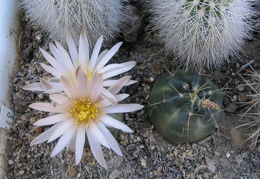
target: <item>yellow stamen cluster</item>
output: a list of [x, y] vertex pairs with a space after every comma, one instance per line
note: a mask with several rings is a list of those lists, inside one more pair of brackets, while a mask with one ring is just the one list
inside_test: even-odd
[[97, 120], [98, 118], [99, 112], [98, 103], [93, 103], [88, 99], [77, 99], [79, 100], [74, 100], [71, 108], [69, 109], [68, 114], [69, 117], [74, 119], [75, 120], [74, 122], [76, 126], [84, 126], [88, 127], [90, 119], [91, 120]]

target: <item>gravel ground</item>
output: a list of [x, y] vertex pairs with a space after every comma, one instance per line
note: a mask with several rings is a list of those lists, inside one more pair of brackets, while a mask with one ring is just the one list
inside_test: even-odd
[[[138, 63], [131, 71], [123, 75], [132, 75], [132, 79], [137, 80], [137, 83], [129, 87], [125, 87], [122, 92], [126, 92], [132, 95], [125, 101], [139, 103], [145, 105], [144, 109], [135, 113], [124, 114], [124, 121], [134, 132], [130, 134], [119, 132], [117, 139], [124, 154], [123, 158], [104, 148], [104, 153], [109, 169], [105, 170], [98, 165], [94, 159], [89, 148], [85, 148], [82, 161], [77, 167], [74, 163], [74, 154], [64, 151], [55, 157], [50, 159], [50, 154], [56, 142], [34, 146], [30, 146], [30, 141], [46, 128], [36, 128], [31, 124], [48, 114], [30, 109], [28, 105], [37, 101], [49, 101], [48, 96], [44, 94], [25, 91], [20, 88], [26, 84], [39, 81], [40, 79], [51, 77], [40, 67], [39, 62], [46, 62], [39, 51], [39, 47], [48, 50], [49, 38], [36, 27], [30, 25], [25, 17], [22, 20], [23, 29], [21, 37], [19, 71], [12, 79], [12, 108], [15, 113], [14, 123], [10, 130], [8, 141], [8, 174], [7, 178], [107, 178], [111, 179], [118, 178], [212, 178], [235, 178], [250, 178], [255, 179], [260, 178], [260, 144], [252, 146], [250, 141], [242, 145], [247, 136], [243, 134], [250, 134], [250, 129], [240, 128], [234, 128], [240, 125], [239, 116], [242, 112], [239, 95], [248, 93], [249, 88], [242, 92], [236, 87], [244, 81], [237, 75], [244, 72], [243, 67], [248, 61], [255, 60], [252, 65], [256, 70], [260, 70], [260, 33], [254, 32], [252, 40], [247, 40], [241, 54], [241, 61], [231, 58], [231, 64], [224, 64], [221, 68], [210, 71], [205, 70], [204, 73], [208, 74], [216, 85], [224, 91], [224, 113], [218, 128], [214, 134], [199, 142], [175, 145], [168, 142], [155, 130], [149, 121], [149, 113], [151, 109], [147, 101], [151, 90], [157, 78], [167, 70], [174, 71], [179, 67], [173, 62], [174, 56], [167, 56], [160, 51], [164, 48], [153, 39], [153, 34], [148, 31], [150, 25], [145, 19], [137, 42], [133, 44], [124, 44], [113, 59], [118, 63], [133, 60]], [[260, 19], [259, 13], [254, 17]]]

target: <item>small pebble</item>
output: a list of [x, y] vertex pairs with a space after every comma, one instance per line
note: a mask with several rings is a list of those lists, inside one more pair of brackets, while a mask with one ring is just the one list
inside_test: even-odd
[[228, 152], [226, 154], [227, 159], [228, 158], [232, 155]]
[[73, 167], [69, 167], [67, 173], [68, 171], [68, 177], [72, 177], [76, 176], [77, 172], [77, 170]]
[[30, 83], [30, 81], [25, 81], [25, 85], [29, 85]]
[[145, 160], [143, 159], [141, 159], [141, 164], [145, 169], [147, 165], [147, 164]]
[[25, 172], [26, 171], [22, 170], [18, 173], [20, 174], [24, 174]]
[[139, 148], [141, 149], [145, 148], [144, 145], [140, 145]]
[[38, 96], [40, 99], [43, 99], [43, 93], [39, 93]]
[[14, 163], [13, 160], [8, 160], [8, 164], [11, 165]]
[[214, 153], [216, 156], [220, 156], [220, 153], [215, 151]]
[[241, 92], [245, 90], [245, 86], [241, 84], [240, 84], [236, 86], [236, 90], [239, 92]]
[[127, 144], [126, 141], [120, 141], [120, 144], [124, 146], [128, 145]]
[[242, 162], [243, 162], [242, 154], [241, 156], [240, 154], [235, 156], [235, 160], [239, 166], [241, 163]]

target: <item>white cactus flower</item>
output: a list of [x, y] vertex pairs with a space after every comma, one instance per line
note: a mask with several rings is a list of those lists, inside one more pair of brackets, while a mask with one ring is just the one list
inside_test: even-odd
[[108, 91], [115, 96], [116, 101], [116, 105], [112, 105], [108, 100], [102, 98], [103, 80], [102, 74], [95, 72], [89, 76], [87, 75], [82, 67], [77, 67], [74, 84], [69, 77], [61, 75], [60, 80], [64, 93], [56, 94], [50, 94], [51, 103], [42, 103], [40, 102], [31, 104], [29, 107], [37, 110], [49, 112], [51, 115], [45, 118], [41, 119], [34, 123], [35, 126], [52, 126], [34, 139], [31, 143], [32, 146], [46, 141], [51, 142], [58, 138], [59, 139], [51, 154], [51, 157], [55, 156], [65, 148], [69, 150], [75, 151], [75, 159], [76, 165], [80, 163], [82, 157], [86, 136], [93, 155], [99, 164], [107, 170], [107, 166], [101, 148], [101, 144], [107, 148], [111, 149], [121, 156], [123, 155], [117, 142], [106, 127], [107, 126], [119, 129], [125, 132], [132, 132], [132, 130], [124, 124], [113, 118], [108, 114], [116, 113], [132, 112], [143, 108], [143, 106], [138, 104], [117, 104], [128, 96], [128, 94], [118, 94], [122, 87], [130, 81], [130, 77], [123, 77], [115, 82], [114, 84], [108, 88]]

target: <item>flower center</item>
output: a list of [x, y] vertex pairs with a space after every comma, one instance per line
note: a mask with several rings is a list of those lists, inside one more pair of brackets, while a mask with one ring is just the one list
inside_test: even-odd
[[77, 99], [79, 100], [74, 100], [72, 106], [68, 111], [68, 116], [71, 118], [75, 119], [74, 124], [77, 126], [84, 126], [88, 127], [89, 121], [92, 120], [97, 120], [98, 118], [99, 112], [98, 103], [93, 103], [88, 99]]

